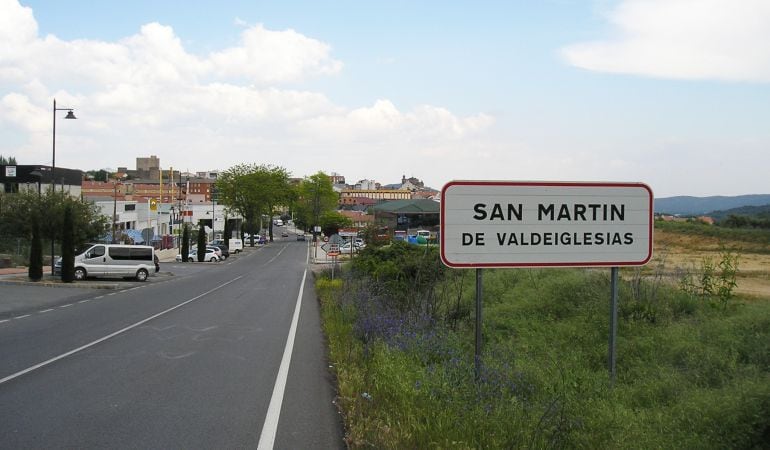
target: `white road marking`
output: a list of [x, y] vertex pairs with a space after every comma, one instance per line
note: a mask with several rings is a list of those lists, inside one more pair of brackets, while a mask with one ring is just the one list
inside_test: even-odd
[[[258, 446], [258, 450], [272, 450], [274, 445], [286, 385], [300, 311], [301, 304], [307, 272], [307, 266], [304, 271], [286, 344], [279, 369], [268, 409], [262, 429]], [[309, 258], [309, 252], [306, 261], [306, 265]]]
[[104, 297], [104, 295], [100, 296], [94, 297], [94, 299], [100, 299]]
[[38, 313], [43, 314], [41, 313], [45, 313], [55, 310], [51, 308], [52, 309], [49, 309], [38, 311]]
[[28, 314], [24, 315], [14, 317], [14, 319], [21, 319], [31, 316]]
[[0, 320], [0, 324], [1, 323], [9, 322], [11, 320], [9, 319], [3, 319], [5, 320]]
[[285, 249], [286, 251], [287, 246], [283, 246], [283, 248], [272, 258], [266, 263], [263, 265], [269, 265], [277, 258], [282, 254]]
[[[119, 292], [115, 292], [107, 294], [107, 296], [112, 296], [117, 294]], [[102, 297], [98, 297], [96, 298], [100, 298]]]
[[58, 307], [60, 308], [65, 308], [73, 306], [73, 304], [65, 304], [67, 305], [62, 305]]
[[79, 303], [85, 303], [91, 301], [91, 299], [87, 299], [83, 300], [77, 302]]
[[[52, 358], [0, 379], [0, 385], [57, 361], [65, 358], [119, 335], [179, 308], [197, 300], [221, 288], [234, 282], [244, 276], [239, 276], [214, 288], [179, 304], [142, 320], [117, 331], [82, 346], [61, 354]], [[19, 318], [28, 316], [19, 316]]]

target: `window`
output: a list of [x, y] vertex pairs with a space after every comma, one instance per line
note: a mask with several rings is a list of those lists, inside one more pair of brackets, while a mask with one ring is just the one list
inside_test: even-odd
[[152, 261], [152, 249], [148, 248], [130, 248], [130, 260], [139, 260]]
[[105, 247], [100, 245], [101, 246], [96, 246], [91, 249], [86, 255], [86, 258], [91, 258], [104, 256], [105, 254]]
[[127, 260], [131, 259], [130, 254], [129, 248], [125, 247], [109, 247], [109, 256], [114, 260]]

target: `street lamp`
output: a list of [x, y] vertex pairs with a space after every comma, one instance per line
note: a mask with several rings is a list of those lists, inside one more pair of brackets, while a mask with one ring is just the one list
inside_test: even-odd
[[[55, 191], [55, 164], [56, 120], [56, 111], [68, 111], [64, 119], [76, 119], [72, 108], [56, 108], [56, 101], [54, 98], [53, 103], [53, 122], [52, 145], [52, 157], [51, 180], [51, 192]], [[53, 277], [55, 264], [54, 257], [54, 236], [52, 233], [51, 238], [51, 274]]]

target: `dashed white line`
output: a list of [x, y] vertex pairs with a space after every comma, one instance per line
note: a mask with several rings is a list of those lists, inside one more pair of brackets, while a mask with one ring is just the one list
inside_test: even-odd
[[22, 319], [30, 316], [30, 314], [26, 314], [26, 315], [17, 316], [12, 319]]
[[87, 299], [83, 300], [77, 302], [79, 303], [85, 303], [91, 301], [91, 299]]
[[195, 301], [232, 283], [244, 276], [239, 276], [201, 294], [165, 310], [126, 327], [82, 346], [61, 354], [57, 356], [0, 379], [0, 385], [11, 380], [48, 365], [52, 363], [70, 356], [128, 331], [190, 303]]
[[50, 309], [49, 309], [38, 311], [38, 313], [43, 314], [41, 313], [45, 313], [55, 310], [52, 308]]
[[0, 324], [1, 323], [9, 322], [11, 320], [9, 319], [3, 319], [5, 320], [0, 320]]
[[[117, 292], [115, 292], [107, 294], [107, 296], [112, 296], [117, 294]], [[98, 297], [96, 298], [100, 298], [102, 297]]]
[[94, 297], [94, 299], [100, 299], [104, 297], [104, 295], [100, 296]]
[[73, 306], [73, 304], [65, 304], [67, 305], [62, 305], [58, 307], [60, 308], [65, 308]]

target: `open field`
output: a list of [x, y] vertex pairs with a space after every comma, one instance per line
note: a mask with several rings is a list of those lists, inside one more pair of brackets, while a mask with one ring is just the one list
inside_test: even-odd
[[648, 267], [654, 270], [662, 265], [665, 273], [670, 281], [676, 283], [678, 274], [685, 269], [696, 273], [700, 268], [702, 260], [709, 258], [716, 262], [720, 260], [723, 247], [739, 256], [738, 263], [739, 270], [735, 292], [739, 294], [770, 299], [770, 246], [761, 242], [748, 242], [737, 240], [727, 240], [712, 236], [656, 228], [654, 238], [654, 256]]

